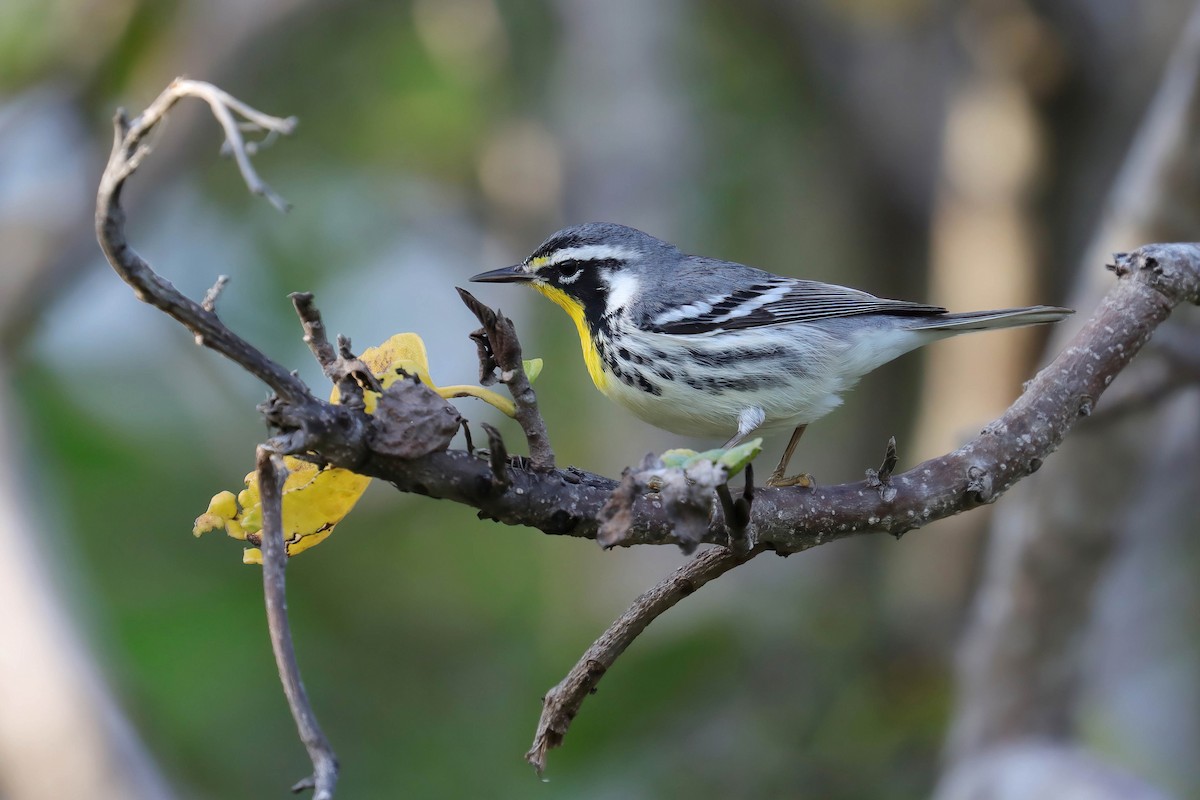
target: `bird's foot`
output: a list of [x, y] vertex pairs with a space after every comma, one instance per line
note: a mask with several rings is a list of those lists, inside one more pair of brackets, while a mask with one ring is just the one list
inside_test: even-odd
[[785, 477], [781, 472], [775, 472], [768, 480], [766, 484], [768, 487], [779, 488], [790, 487], [815, 488], [816, 484], [814, 477], [811, 474], [805, 473]]

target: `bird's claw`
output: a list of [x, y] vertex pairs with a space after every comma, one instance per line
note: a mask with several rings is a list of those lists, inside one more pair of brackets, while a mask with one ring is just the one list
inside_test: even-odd
[[786, 477], [781, 474], [774, 474], [767, 480], [766, 486], [775, 488], [796, 487], [811, 489], [816, 487], [816, 483], [814, 477], [810, 474], [806, 473], [802, 473], [795, 475]]

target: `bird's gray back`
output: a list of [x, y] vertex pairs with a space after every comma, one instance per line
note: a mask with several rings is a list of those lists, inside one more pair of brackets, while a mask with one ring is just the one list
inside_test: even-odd
[[658, 253], [653, 266], [646, 270], [647, 286], [643, 287], [638, 300], [630, 310], [634, 319], [641, 327], [650, 327], [655, 319], [675, 308], [706, 303], [710, 300], [777, 279], [772, 273], [740, 264], [707, 257], [688, 256], [672, 246], [673, 253]]

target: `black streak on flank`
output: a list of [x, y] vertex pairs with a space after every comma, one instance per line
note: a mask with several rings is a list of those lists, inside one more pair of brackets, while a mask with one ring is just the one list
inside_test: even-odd
[[702, 366], [717, 369], [730, 368], [745, 362], [775, 359], [779, 357], [778, 348], [766, 348], [756, 349], [742, 348], [732, 349], [717, 353], [705, 352], [696, 348], [688, 348], [688, 354], [691, 360]]
[[[662, 390], [659, 386], [652, 382], [638, 369], [631, 365], [629, 361], [625, 361], [623, 366], [612, 356], [608, 347], [602, 347], [603, 343], [597, 340], [597, 350], [606, 368], [611, 375], [631, 387], [635, 387], [653, 396], [662, 396]], [[628, 353], [624, 348], [617, 349], [617, 356]]]
[[638, 388], [654, 396], [661, 396], [662, 392], [658, 385], [652, 384], [640, 371], [635, 374]]
[[755, 376], [733, 377], [722, 376], [712, 377], [701, 377], [687, 376], [683, 379], [687, 385], [696, 390], [718, 395], [728, 391], [752, 391], [781, 386], [785, 383], [784, 379], [776, 375], [759, 375]]

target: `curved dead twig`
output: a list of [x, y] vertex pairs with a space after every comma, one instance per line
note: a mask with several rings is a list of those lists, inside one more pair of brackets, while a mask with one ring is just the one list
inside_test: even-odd
[[760, 545], [742, 553], [720, 547], [702, 553], [642, 595], [589, 647], [560, 683], [551, 688], [543, 699], [543, 709], [532, 746], [525, 757], [540, 775], [544, 774], [547, 751], [560, 746], [569, 727], [586, 697], [595, 691], [600, 680], [615, 661], [648, 625], [680, 601], [708, 583], [769, 549]]
[[266, 129], [290, 134], [296, 121], [266, 116], [247, 108], [215, 87], [200, 82], [180, 79], [175, 81], [141, 114], [130, 121], [122, 109], [114, 117], [114, 146], [99, 184], [95, 221], [98, 240], [105, 255], [120, 277], [132, 286], [137, 297], [167, 313], [190, 330], [200, 343], [223, 354], [263, 381], [282, 397], [293, 403], [302, 403], [312, 396], [303, 382], [239, 337], [231, 336], [213, 311], [185, 296], [153, 271], [128, 243], [125, 233], [125, 216], [120, 203], [121, 193], [126, 182], [149, 152], [148, 136], [179, 100], [189, 96], [204, 99], [218, 116], [228, 141], [233, 143], [239, 166], [251, 190], [263, 195], [269, 192], [245, 156], [241, 134], [229, 110], [229, 103], [237, 103], [237, 109], [251, 111], [255, 122]]

